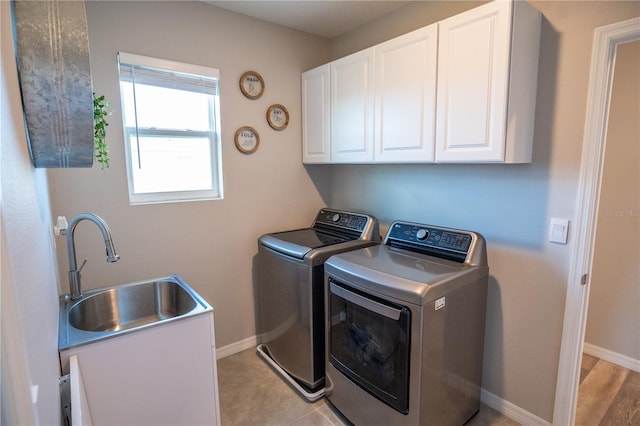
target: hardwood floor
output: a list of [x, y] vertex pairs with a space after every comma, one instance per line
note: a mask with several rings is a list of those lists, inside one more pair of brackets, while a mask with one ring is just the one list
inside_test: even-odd
[[606, 361], [584, 354], [581, 369], [581, 381], [579, 389], [576, 420], [576, 425], [640, 425], [640, 373], [632, 371]]

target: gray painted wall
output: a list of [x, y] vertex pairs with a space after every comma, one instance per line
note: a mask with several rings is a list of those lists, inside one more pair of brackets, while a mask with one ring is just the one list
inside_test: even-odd
[[[325, 204], [321, 192], [329, 177], [308, 175], [301, 163], [301, 72], [328, 58], [328, 41], [229, 12], [200, 2], [86, 2], [94, 91], [105, 95], [117, 111], [110, 117], [107, 138], [112, 158], [110, 171], [103, 173], [99, 168], [49, 171], [52, 214], [70, 217], [85, 211], [96, 213], [108, 222], [121, 260], [113, 264], [106, 263], [100, 233], [91, 224], [79, 223], [76, 233], [78, 258], [90, 258], [83, 271], [83, 287], [87, 289], [178, 273], [214, 307], [217, 347], [225, 346], [255, 335], [253, 266], [259, 236], [265, 233], [310, 225], [318, 209]], [[116, 55], [119, 51], [212, 67], [220, 69], [221, 125], [224, 200], [130, 206], [128, 198]], [[245, 98], [239, 90], [239, 77], [246, 70], [255, 70], [264, 77], [266, 88], [263, 97], [255, 101]], [[248, 125], [254, 127], [260, 135], [260, 147], [253, 155], [246, 155], [235, 149], [234, 138], [236, 129]], [[271, 130], [266, 120], [266, 109], [275, 102], [285, 105], [290, 113], [290, 125], [283, 131]], [[57, 255], [61, 276], [65, 277], [68, 266], [64, 241], [59, 241]], [[62, 292], [68, 292], [67, 279], [62, 279]]]

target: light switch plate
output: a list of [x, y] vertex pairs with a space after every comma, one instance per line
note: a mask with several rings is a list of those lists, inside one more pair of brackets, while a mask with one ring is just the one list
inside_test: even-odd
[[549, 234], [548, 238], [550, 242], [561, 244], [567, 244], [569, 224], [569, 220], [560, 218], [551, 218], [549, 230]]

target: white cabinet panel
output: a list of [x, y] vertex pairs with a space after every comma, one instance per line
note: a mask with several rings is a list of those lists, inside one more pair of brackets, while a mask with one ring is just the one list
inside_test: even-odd
[[440, 23], [440, 42], [438, 72], [438, 161], [469, 161], [473, 160], [500, 161], [504, 158], [503, 142], [505, 130], [504, 119], [507, 98], [510, 4], [506, 2], [495, 2], [445, 20]]
[[375, 70], [376, 74], [375, 97], [375, 152], [374, 157], [376, 162], [432, 162], [434, 157], [437, 55], [437, 23], [375, 46]]
[[69, 360], [70, 368], [69, 374], [70, 386], [71, 418], [72, 426], [78, 425], [85, 426], [93, 426], [93, 424], [84, 388], [84, 384], [81, 373], [81, 369], [76, 355], [72, 355]]
[[373, 162], [373, 109], [374, 65], [373, 47], [335, 61], [331, 63], [331, 93], [330, 97], [331, 113], [331, 163], [358, 162]]
[[303, 121], [302, 125], [303, 133], [303, 163], [330, 163], [330, 64], [324, 65], [310, 70], [302, 74], [302, 103]]
[[60, 353], [63, 374], [70, 371], [70, 357], [76, 354], [81, 370], [87, 404], [93, 424], [135, 425], [220, 425], [215, 352], [215, 345], [213, 341], [213, 312], [191, 317], [65, 350]]
[[537, 79], [537, 68], [540, 22], [541, 14], [527, 3], [520, 1], [515, 2], [495, 1], [442, 21], [439, 27], [438, 86], [436, 145], [436, 162], [530, 162], [532, 141]]
[[303, 162], [308, 163], [422, 163], [434, 162], [477, 163], [487, 162], [531, 163], [537, 89], [537, 76], [541, 13], [524, 1], [495, 1], [340, 59], [303, 74]]

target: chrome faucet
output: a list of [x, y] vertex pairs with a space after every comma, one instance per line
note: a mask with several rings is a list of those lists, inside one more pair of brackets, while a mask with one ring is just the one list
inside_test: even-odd
[[82, 297], [80, 272], [87, 262], [86, 258], [80, 267], [77, 269], [74, 235], [75, 228], [80, 221], [84, 220], [88, 220], [96, 224], [99, 228], [103, 236], [106, 246], [107, 262], [112, 263], [117, 262], [120, 257], [115, 250], [108, 225], [104, 220], [95, 214], [88, 213], [84, 213], [76, 216], [69, 222], [66, 234], [67, 240], [67, 248], [69, 264], [69, 278], [70, 296], [72, 300], [76, 300]]

